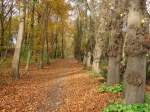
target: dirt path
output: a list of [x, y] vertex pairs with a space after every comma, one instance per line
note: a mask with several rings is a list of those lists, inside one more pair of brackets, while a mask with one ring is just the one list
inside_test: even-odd
[[72, 59], [68, 59], [62, 60], [59, 59], [54, 62], [49, 66], [47, 66], [43, 69], [41, 70], [37, 70], [34, 66], [32, 67], [31, 68], [29, 76], [22, 76], [22, 79], [18, 81], [10, 83], [10, 84], [0, 87], [0, 112], [98, 112], [107, 104], [108, 100], [112, 99], [113, 100], [118, 95], [107, 94], [109, 93], [101, 94], [100, 94], [96, 92], [96, 88], [99, 84], [99, 82], [100, 78], [94, 78], [89, 75], [86, 70], [83, 69], [83, 66], [76, 61]]

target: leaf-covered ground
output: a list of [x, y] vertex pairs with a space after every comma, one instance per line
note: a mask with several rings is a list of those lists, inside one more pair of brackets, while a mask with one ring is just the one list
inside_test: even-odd
[[51, 63], [52, 64], [45, 67], [45, 68], [41, 70], [37, 70], [36, 66], [32, 66], [28, 75], [23, 75], [24, 71], [20, 70], [22, 75], [20, 81], [13, 81], [9, 80], [0, 85], [0, 112], [100, 112], [101, 109], [105, 106], [106, 106], [109, 101], [113, 101], [117, 99], [120, 95], [118, 94], [116, 95], [108, 93], [103, 93], [101, 94], [96, 91], [96, 89], [99, 85], [100, 81], [104, 79], [99, 78], [95, 78], [90, 75], [86, 70], [84, 70], [83, 66], [76, 61], [72, 59], [67, 59], [63, 60], [59, 59]]

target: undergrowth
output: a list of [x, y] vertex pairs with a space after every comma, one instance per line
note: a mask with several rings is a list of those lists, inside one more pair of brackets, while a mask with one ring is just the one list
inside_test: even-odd
[[145, 95], [145, 100], [144, 104], [133, 104], [127, 105], [123, 104], [113, 103], [111, 105], [111, 103], [106, 107], [104, 108], [102, 112], [150, 112], [150, 95], [148, 94]]
[[91, 70], [88, 71], [91, 76], [96, 77], [100, 77], [103, 76], [99, 73], [97, 73]]
[[113, 86], [108, 86], [105, 84], [101, 85], [100, 85], [97, 90], [99, 93], [109, 92], [110, 93], [118, 93], [123, 91], [123, 85], [122, 84], [118, 84]]
[[89, 74], [94, 77], [103, 77], [105, 80], [107, 76], [107, 71], [106, 70], [102, 70], [98, 73], [97, 73], [94, 71], [90, 69], [88, 69]]

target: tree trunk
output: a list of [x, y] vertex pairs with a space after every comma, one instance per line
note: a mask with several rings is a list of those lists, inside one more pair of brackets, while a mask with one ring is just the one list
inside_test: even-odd
[[31, 52], [31, 48], [29, 47], [28, 51], [28, 55], [27, 59], [26, 68], [25, 67], [26, 74], [28, 72], [30, 63], [31, 63], [31, 54], [32, 56]]
[[57, 32], [58, 34], [57, 29], [56, 27], [55, 38], [55, 49], [54, 54], [54, 58], [57, 58], [58, 54], [57, 56], [58, 52], [58, 36]]
[[86, 49], [85, 54], [86, 62], [85, 63], [88, 68], [91, 68], [92, 66], [92, 58], [94, 57], [92, 57], [95, 45], [95, 23], [91, 16], [90, 17], [90, 25], [89, 23], [90, 28], [88, 38]]
[[87, 67], [88, 69], [92, 67], [91, 61], [92, 55], [91, 57], [91, 52], [88, 52], [87, 55]]
[[[3, 48], [4, 46], [3, 47], [4, 43], [4, 31], [5, 33], [4, 22], [5, 22], [4, 19], [4, 13], [5, 9], [4, 11], [5, 4], [4, 6], [4, 0], [1, 0], [0, 4], [1, 2], [0, 6], [1, 4], [1, 16], [0, 20], [1, 26], [1, 30], [0, 34], [1, 32], [0, 39], [0, 47]], [[0, 50], [1, 50], [1, 49], [0, 48]]]
[[29, 36], [29, 40], [28, 51], [28, 55], [27, 60], [26, 67], [25, 71], [26, 69], [26, 74], [28, 72], [31, 61], [32, 53], [32, 49], [34, 34], [34, 17], [35, 9], [35, 5], [33, 2], [32, 7], [32, 12], [31, 19], [31, 23], [30, 28], [31, 26], [32, 31], [30, 31]]
[[83, 60], [81, 58], [82, 53], [81, 52], [81, 45], [83, 34], [82, 30], [84, 29], [82, 28], [82, 26], [83, 28], [81, 19], [80, 14], [78, 18], [77, 17], [76, 26], [76, 31], [77, 31], [75, 35], [75, 47], [74, 52], [75, 50], [74, 54], [75, 58], [79, 61]]
[[95, 57], [92, 64], [92, 70], [97, 73], [100, 73], [100, 69], [99, 65], [100, 63], [100, 59], [98, 58], [96, 59]]
[[96, 19], [94, 23], [95, 25], [95, 47], [93, 53], [93, 63], [92, 67], [93, 71], [96, 71], [94, 72], [99, 73], [101, 71], [100, 68], [100, 61], [102, 60], [100, 60], [103, 54], [103, 53], [105, 46], [105, 40], [106, 40], [108, 36], [105, 34], [107, 34], [108, 24], [109, 20], [108, 22], [108, 12], [109, 14], [108, 10], [109, 12], [108, 7], [108, 3], [109, 5], [108, 1], [104, 0], [102, 0], [101, 4], [100, 5], [100, 15], [98, 23], [99, 22], [98, 24]]
[[116, 84], [120, 82], [120, 61], [118, 61], [116, 57], [109, 57], [109, 62], [108, 67], [111, 67], [109, 68], [108, 69], [107, 82], [108, 85], [111, 85]]
[[46, 45], [47, 49], [46, 48], [47, 56], [47, 61], [46, 59], [47, 63], [49, 63], [49, 59], [48, 46], [48, 5], [46, 1], [44, 4], [44, 5], [43, 20], [41, 20], [42, 22], [42, 29], [41, 42], [42, 47], [41, 45], [42, 48], [41, 49], [41, 54], [40, 65], [40, 69], [44, 68], [43, 67], [44, 61], [44, 50], [45, 46], [44, 45], [46, 41]]
[[107, 83], [108, 85], [112, 85], [116, 84], [120, 82], [120, 69], [122, 56], [123, 44], [123, 36], [122, 32], [123, 24], [123, 15], [124, 9], [122, 5], [122, 1], [120, 1], [112, 0], [111, 3], [112, 7], [114, 7], [111, 11], [111, 13], [113, 17], [112, 19], [111, 17], [111, 35], [109, 39], [109, 48], [108, 53], [109, 59], [108, 70]]
[[46, 36], [46, 49], [47, 55], [46, 62], [48, 65], [50, 61], [49, 56], [49, 47], [48, 36]]
[[23, 8], [24, 4], [23, 1], [20, 1], [21, 6], [20, 9], [20, 20], [18, 33], [17, 40], [16, 44], [15, 51], [12, 62], [12, 73], [11, 71], [12, 78], [16, 80], [20, 78], [19, 72], [19, 68], [20, 56], [22, 43], [24, 30], [24, 6]]
[[148, 31], [149, 24], [148, 14], [146, 10], [146, 1], [144, 0], [131, 0], [133, 1], [129, 1], [129, 5], [128, 22], [127, 41], [127, 46], [125, 50], [127, 57], [127, 67], [126, 71], [124, 75], [124, 92], [125, 96], [124, 103], [126, 104], [143, 103], [144, 101], [145, 82], [146, 78], [146, 51], [143, 45], [142, 44], [144, 37], [148, 34], [149, 30]]
[[62, 42], [61, 53], [61, 57], [64, 58], [64, 33], [63, 35], [64, 32], [62, 30]]
[[[44, 46], [45, 40], [44, 35], [45, 31], [44, 33], [44, 27], [42, 27], [42, 31], [41, 34], [42, 32], [41, 37], [41, 45], [40, 58], [39, 68], [42, 69], [43, 68], [44, 60]], [[43, 26], [43, 25], [42, 24], [42, 26]]]
[[135, 57], [128, 57], [127, 62], [127, 67], [125, 75], [125, 103], [128, 104], [139, 103], [143, 103], [144, 101], [144, 96], [145, 86], [146, 74], [145, 76], [146, 72], [146, 57], [144, 56], [137, 56]]
[[84, 66], [88, 65], [87, 64], [87, 60], [86, 62], [87, 58], [87, 54], [84, 54], [83, 63]]

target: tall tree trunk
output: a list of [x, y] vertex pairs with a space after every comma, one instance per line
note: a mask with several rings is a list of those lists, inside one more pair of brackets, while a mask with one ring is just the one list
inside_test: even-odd
[[125, 98], [124, 100], [125, 104], [142, 103], [144, 102], [145, 81], [146, 79], [146, 53], [145, 49], [142, 44], [144, 38], [147, 33], [148, 35], [149, 30], [148, 29], [149, 26], [148, 22], [149, 20], [147, 15], [149, 14], [146, 11], [146, 0], [131, 0], [130, 2], [129, 0], [129, 5], [128, 22], [127, 41], [127, 46], [125, 52], [126, 50], [127, 58], [127, 66], [126, 71], [124, 75], [124, 84]]
[[123, 43], [123, 36], [122, 32], [123, 24], [123, 6], [121, 6], [122, 2], [123, 1], [112, 0], [111, 3], [112, 3], [112, 7], [114, 7], [111, 12], [111, 13], [113, 17], [111, 21], [111, 36], [109, 40], [109, 49], [108, 53], [109, 57], [108, 72], [107, 80], [107, 84], [110, 85], [116, 84], [120, 82], [120, 66], [122, 57]]
[[62, 42], [61, 53], [61, 57], [64, 58], [64, 32], [62, 30], [62, 39], [61, 44]]
[[90, 19], [89, 22], [90, 20], [89, 24], [90, 22], [89, 26], [90, 28], [88, 32], [88, 39], [86, 47], [85, 55], [85, 59], [86, 59], [84, 63], [85, 63], [85, 67], [86, 66], [89, 68], [93, 67], [92, 66], [92, 58], [95, 45], [95, 28], [94, 30], [95, 26], [95, 23], [91, 16], [90, 15]]
[[44, 50], [45, 46], [46, 45], [44, 45], [46, 41], [47, 46], [46, 44], [47, 48], [47, 51], [46, 49], [47, 53], [47, 63], [49, 63], [48, 47], [48, 5], [46, 1], [44, 4], [44, 5], [43, 20], [41, 20], [42, 22], [42, 30], [41, 34], [42, 32], [41, 39], [41, 46], [42, 44], [41, 48], [41, 52], [40, 65], [41, 70], [43, 68], [44, 60], [44, 52], [45, 48]]
[[26, 66], [26, 74], [28, 72], [31, 61], [32, 53], [32, 49], [34, 34], [34, 17], [35, 9], [35, 5], [36, 4], [32, 3], [32, 9], [31, 22], [30, 26], [32, 31], [30, 31], [29, 36], [29, 40], [28, 45], [29, 43], [28, 48], [28, 54]]
[[94, 50], [93, 55], [93, 63], [92, 67], [93, 71], [95, 71], [97, 73], [101, 72], [100, 71], [100, 65], [99, 67], [101, 56], [102, 58], [103, 51], [105, 47], [105, 39], [107, 39], [106, 32], [107, 34], [108, 24], [108, 3], [109, 5], [108, 1], [104, 0], [102, 0], [101, 4], [100, 5], [100, 15], [99, 20], [100, 20], [98, 24], [96, 19], [95, 22], [95, 43], [96, 41]]
[[48, 4], [46, 2], [45, 7], [46, 7], [45, 10], [45, 36], [46, 48], [47, 56], [46, 58], [46, 62], [48, 65], [50, 61], [49, 56], [49, 48], [48, 35], [48, 29], [49, 15]]
[[58, 32], [56, 27], [55, 38], [55, 47], [54, 54], [54, 58], [57, 58], [58, 54]]
[[79, 61], [81, 61], [81, 45], [83, 33], [82, 30], [82, 25], [80, 15], [79, 16], [77, 19], [76, 24], [76, 31], [77, 31], [75, 35], [75, 41], [74, 39], [75, 43], [75, 51], [74, 49], [75, 53], [74, 51], [75, 58]]
[[0, 6], [1, 4], [0, 8], [1, 6], [1, 16], [0, 21], [1, 25], [1, 29], [0, 42], [0, 47], [5, 47], [3, 46], [4, 44], [4, 31], [5, 33], [4, 24], [4, 8], [5, 8], [4, 4], [4, 0], [1, 0], [0, 4], [1, 2]]
[[46, 43], [46, 48], [47, 56], [46, 63], [49, 64], [50, 62], [49, 56], [50, 58], [49, 53], [49, 47], [48, 36], [46, 36], [46, 41], [45, 39]]
[[42, 26], [41, 39], [41, 45], [40, 58], [39, 68], [42, 69], [43, 68], [44, 60], [44, 45], [45, 43], [44, 32], [45, 34], [43, 24], [42, 22]]
[[19, 79], [20, 77], [19, 72], [19, 68], [20, 56], [22, 43], [24, 30], [24, 6], [23, 8], [24, 4], [23, 0], [21, 1], [20, 2], [20, 6], [21, 4], [20, 11], [20, 20], [18, 33], [17, 40], [16, 44], [15, 51], [12, 62], [12, 70], [11, 74], [13, 79]]

